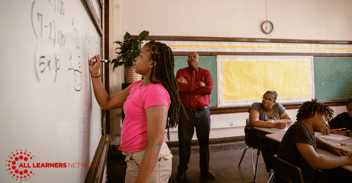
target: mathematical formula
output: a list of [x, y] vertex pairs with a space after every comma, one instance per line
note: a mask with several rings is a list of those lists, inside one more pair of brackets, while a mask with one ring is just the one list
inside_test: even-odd
[[[61, 77], [68, 74], [72, 76], [68, 82], [71, 82], [74, 90], [79, 92], [82, 88], [82, 65], [87, 63], [90, 50], [89, 51], [90, 39], [88, 30], [84, 30], [75, 22], [76, 17], [70, 17], [66, 15], [65, 0], [33, 0], [31, 6], [31, 16], [30, 18], [33, 34], [37, 41], [35, 49], [34, 64], [35, 65], [34, 69], [36, 77], [39, 82], [44, 84], [47, 82], [56, 82]], [[96, 41], [97, 47], [93, 49], [99, 50], [99, 41]]]

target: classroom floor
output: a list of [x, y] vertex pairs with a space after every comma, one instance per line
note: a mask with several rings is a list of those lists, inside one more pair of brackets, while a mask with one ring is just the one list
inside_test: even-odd
[[[238, 164], [242, 155], [243, 151], [246, 146], [244, 142], [240, 141], [241, 142], [237, 142], [218, 144], [210, 144], [210, 170], [215, 174], [216, 178], [212, 180], [205, 179], [200, 176], [198, 146], [192, 146], [191, 158], [187, 172], [187, 180], [182, 182], [197, 183], [206, 183], [210, 182], [215, 183], [230, 183], [234, 182], [238, 183], [247, 182], [253, 182], [253, 172], [252, 168], [251, 155], [252, 149], [248, 149], [245, 156], [239, 169]], [[172, 174], [170, 178], [169, 183], [178, 183], [176, 180], [177, 169], [178, 163], [179, 165], [178, 147], [169, 147], [173, 154], [173, 169]], [[266, 171], [262, 156], [260, 156], [258, 168], [257, 183], [264, 183], [268, 181], [269, 175]]]
[[[242, 183], [253, 182], [254, 178], [252, 167], [251, 156], [252, 149], [248, 149], [245, 155], [240, 168], [238, 166], [239, 161], [246, 146], [243, 140], [236, 142], [215, 144], [210, 144], [210, 170], [214, 173], [216, 178], [212, 180], [205, 179], [200, 176], [199, 159], [199, 146], [197, 145], [192, 146], [191, 157], [187, 172], [187, 179], [182, 182], [185, 183]], [[125, 170], [126, 166], [124, 162], [125, 158], [121, 153], [110, 152], [107, 162], [108, 183], [124, 182]], [[168, 183], [182, 183], [176, 181], [177, 167], [179, 163], [178, 147], [170, 147], [173, 157], [172, 174]], [[258, 167], [257, 183], [266, 183], [269, 177], [269, 173], [266, 172], [262, 156], [260, 155]], [[257, 151], [255, 149], [255, 157]]]

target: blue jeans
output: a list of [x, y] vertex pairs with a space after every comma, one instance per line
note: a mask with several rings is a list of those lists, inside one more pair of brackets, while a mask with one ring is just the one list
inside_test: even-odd
[[190, 159], [191, 147], [191, 142], [194, 132], [194, 126], [196, 129], [196, 133], [198, 140], [199, 145], [200, 161], [200, 167], [202, 171], [207, 171], [209, 168], [209, 144], [210, 122], [210, 112], [209, 108], [205, 108], [199, 111], [191, 111], [186, 109], [187, 117], [188, 115], [189, 121], [183, 112], [183, 111], [180, 112], [179, 117], [178, 138], [179, 136], [179, 162], [178, 171], [186, 171], [188, 168], [188, 164]]

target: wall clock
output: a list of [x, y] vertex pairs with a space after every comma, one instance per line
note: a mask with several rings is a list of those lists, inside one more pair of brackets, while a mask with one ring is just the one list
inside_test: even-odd
[[266, 34], [269, 34], [273, 31], [274, 27], [273, 23], [271, 21], [267, 20], [262, 22], [260, 27], [261, 27], [262, 32]]

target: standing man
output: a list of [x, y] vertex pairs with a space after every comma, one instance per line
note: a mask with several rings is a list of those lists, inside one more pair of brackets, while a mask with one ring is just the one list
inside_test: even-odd
[[179, 119], [178, 138], [179, 136], [179, 161], [178, 172], [176, 176], [177, 180], [182, 182], [186, 177], [186, 171], [190, 158], [191, 146], [191, 142], [194, 132], [194, 127], [196, 127], [196, 133], [199, 143], [200, 163], [201, 175], [209, 179], [214, 179], [215, 177], [213, 173], [209, 169], [209, 144], [210, 122], [210, 111], [208, 107], [210, 100], [210, 95], [213, 89], [213, 82], [212, 77], [209, 71], [198, 67], [200, 61], [199, 56], [195, 51], [189, 54], [187, 62], [189, 67], [178, 70], [176, 77], [179, 88], [181, 101], [185, 108], [187, 116], [182, 112], [180, 112]]

